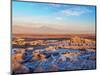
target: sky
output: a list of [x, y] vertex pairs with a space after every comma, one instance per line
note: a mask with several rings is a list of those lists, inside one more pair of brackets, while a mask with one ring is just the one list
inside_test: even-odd
[[51, 34], [54, 33], [61, 34], [70, 33], [68, 34], [72, 33], [91, 34], [91, 33], [94, 34], [95, 32], [95, 16], [96, 12], [95, 11], [96, 7], [94, 6], [86, 6], [80, 5], [64, 4], [60, 4], [48, 3], [44, 3], [28, 2], [19, 2], [13, 1], [12, 6], [12, 20], [13, 32], [16, 33], [38, 33], [36, 34], [51, 33]]

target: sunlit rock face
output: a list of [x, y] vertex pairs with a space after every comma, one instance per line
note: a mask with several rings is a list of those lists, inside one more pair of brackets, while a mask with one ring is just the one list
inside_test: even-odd
[[16, 54], [12, 55], [12, 62], [14, 62], [23, 61], [23, 57], [22, 59], [23, 54], [19, 53], [21, 54]]
[[67, 40], [66, 39], [62, 40], [55, 40], [49, 41], [51, 40], [47, 41], [49, 40], [38, 40], [28, 41], [24, 39], [19, 38], [21, 39], [14, 39], [12, 42], [13, 45], [17, 47], [18, 45], [18, 47], [22, 47], [33, 46], [34, 47], [33, 50], [38, 48], [35, 46], [39, 46], [41, 47], [37, 49], [41, 49], [46, 48], [44, 49], [48, 51], [49, 50], [55, 50], [61, 48], [69, 48], [78, 49], [91, 48], [95, 48], [95, 38], [94, 40], [92, 39], [82, 38], [78, 36], [74, 36], [72, 37]]
[[67, 39], [68, 42], [77, 43], [86, 43], [95, 42], [95, 41], [87, 39], [81, 38], [77, 36], [73, 37], [68, 41]]
[[83, 39], [79, 38], [81, 37], [76, 36], [72, 38], [71, 37], [71, 42], [74, 43], [81, 43]]

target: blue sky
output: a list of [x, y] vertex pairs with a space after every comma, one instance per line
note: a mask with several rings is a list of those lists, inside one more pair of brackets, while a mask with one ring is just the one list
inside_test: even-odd
[[15, 2], [17, 1], [13, 2], [12, 12], [13, 20], [13, 25], [18, 25], [18, 24], [22, 25], [21, 24], [25, 26], [30, 26], [35, 27], [48, 26], [48, 28], [51, 27], [58, 29], [61, 29], [65, 31], [66, 32], [75, 32], [76, 30], [76, 33], [80, 32], [85, 33], [83, 32], [88, 33], [95, 33], [95, 6], [87, 6], [75, 5], [59, 4], [54, 4], [44, 3], [40, 3], [24, 2]]

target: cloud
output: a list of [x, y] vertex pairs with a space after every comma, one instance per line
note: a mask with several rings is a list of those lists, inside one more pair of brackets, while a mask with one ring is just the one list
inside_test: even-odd
[[60, 17], [56, 17], [56, 20], [62, 20], [64, 18]]
[[83, 14], [89, 13], [92, 12], [88, 9], [84, 7], [85, 8], [82, 7], [77, 6], [69, 8], [68, 8], [61, 11], [60, 13], [64, 15], [71, 16], [79, 16]]

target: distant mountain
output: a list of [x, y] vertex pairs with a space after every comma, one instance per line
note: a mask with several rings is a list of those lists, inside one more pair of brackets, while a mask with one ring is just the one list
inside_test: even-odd
[[31, 27], [19, 26], [17, 25], [12, 27], [12, 32], [16, 34], [16, 33], [19, 34], [17, 33], [22, 34], [39, 34], [44, 33], [42, 34], [53, 33], [61, 33], [63, 31], [58, 29], [45, 26], [37, 27]]
[[44, 33], [61, 33], [63, 31], [55, 28], [44, 26], [42, 26], [39, 28], [36, 29], [40, 29], [38, 30]]

